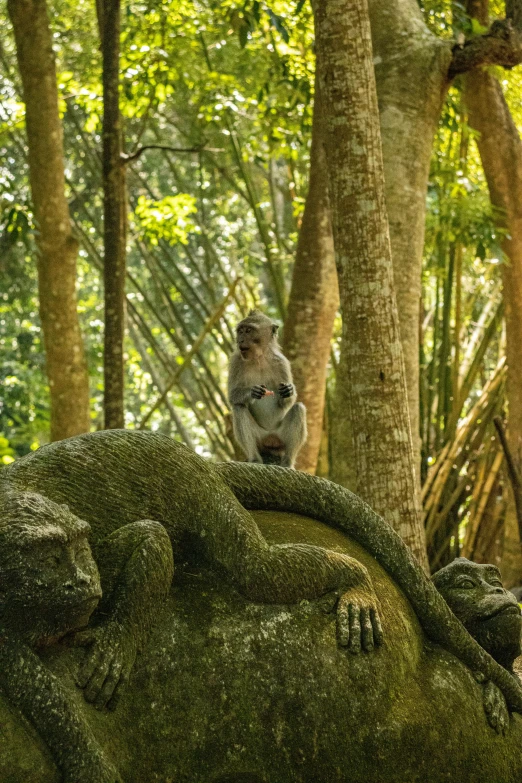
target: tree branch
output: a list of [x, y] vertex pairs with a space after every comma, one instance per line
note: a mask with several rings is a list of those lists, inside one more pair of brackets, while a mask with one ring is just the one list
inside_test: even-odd
[[129, 155], [125, 154], [121, 154], [121, 161], [123, 165], [125, 165], [141, 156], [146, 151], [150, 149], [159, 149], [169, 151], [176, 153], [196, 153], [204, 149], [204, 144], [189, 148], [178, 148], [166, 145], [155, 144], [151, 144], [140, 147], [133, 153]]
[[503, 449], [507, 465], [510, 482], [512, 486], [515, 503], [517, 520], [518, 524], [520, 539], [522, 542], [522, 482], [520, 472], [516, 464], [509, 446], [505, 430], [500, 416], [494, 416], [493, 421], [496, 429]]
[[511, 3], [517, 9], [510, 9], [512, 15], [503, 20], [495, 20], [486, 34], [477, 36], [467, 40], [462, 44], [456, 44], [452, 50], [453, 54], [448, 73], [450, 80], [460, 74], [485, 65], [501, 65], [508, 70], [522, 63], [522, 30], [517, 24], [522, 15], [518, 8], [518, 3]]

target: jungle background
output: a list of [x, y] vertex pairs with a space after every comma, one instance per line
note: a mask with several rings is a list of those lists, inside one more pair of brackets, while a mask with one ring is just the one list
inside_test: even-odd
[[[53, 439], [110, 425], [159, 430], [214, 460], [237, 459], [226, 392], [227, 363], [234, 346], [234, 326], [251, 308], [260, 308], [283, 326], [282, 345], [293, 364], [297, 388], [309, 411], [310, 438], [298, 466], [359, 490], [347, 422], [349, 418], [341, 329], [320, 107], [315, 77], [314, 13], [308, 1], [154, 0], [124, 3], [111, 40], [109, 12], [117, 3], [67, 0], [20, 2], [47, 10], [52, 51], [36, 35], [23, 63], [21, 21], [12, 2], [0, 8], [3, 36], [0, 52], [0, 462], [5, 465]], [[430, 568], [439, 568], [459, 554], [484, 562], [501, 562], [508, 582], [522, 579], [522, 562], [514, 498], [494, 417], [501, 416], [517, 463], [522, 435], [522, 359], [516, 360], [522, 336], [522, 244], [522, 153], [517, 129], [522, 127], [521, 75], [517, 4], [404, 0], [369, 3], [381, 123], [387, 204], [416, 469]], [[49, 78], [28, 86], [27, 75], [37, 64], [40, 45], [42, 58], [56, 59], [56, 89], [63, 147], [55, 129], [49, 136], [65, 166], [61, 207], [45, 196], [51, 183], [44, 166], [52, 163], [48, 150], [36, 154], [26, 134], [26, 113], [32, 110], [39, 140], [46, 138], [48, 113], [37, 108], [49, 87]], [[60, 356], [60, 329], [43, 345], [42, 321], [56, 325], [68, 305], [78, 313], [80, 332], [65, 314], [59, 328], [81, 341], [89, 400], [81, 413], [73, 406], [83, 398]], [[490, 54], [462, 65], [465, 42], [490, 39], [491, 23], [503, 24], [507, 13], [515, 40], [498, 37], [515, 52]], [[75, 257], [45, 270], [45, 233], [64, 230], [63, 209], [69, 209]], [[74, 399], [53, 429], [49, 391], [61, 385]], [[125, 296], [126, 327], [122, 354], [116, 337], [123, 324], [105, 302]], [[35, 216], [38, 188], [51, 212], [39, 221]], [[106, 125], [111, 97], [117, 104], [112, 126]], [[77, 296], [63, 281], [73, 273]], [[103, 224], [112, 203], [115, 221]], [[387, 57], [396, 62], [391, 80]]]

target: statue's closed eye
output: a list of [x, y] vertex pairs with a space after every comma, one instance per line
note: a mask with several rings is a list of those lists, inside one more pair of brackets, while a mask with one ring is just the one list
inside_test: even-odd
[[49, 568], [55, 568], [59, 566], [61, 562], [61, 556], [57, 553], [46, 553], [41, 556], [40, 561], [41, 564]]
[[471, 589], [475, 587], [475, 582], [474, 584], [473, 580], [468, 578], [469, 579], [463, 579], [459, 580], [456, 584], [456, 587], [460, 589]]

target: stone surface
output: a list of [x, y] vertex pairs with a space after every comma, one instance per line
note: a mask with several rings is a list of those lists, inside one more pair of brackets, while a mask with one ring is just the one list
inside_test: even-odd
[[[489, 727], [483, 711], [481, 689], [466, 666], [449, 653], [428, 642], [408, 601], [376, 562], [363, 549], [340, 533], [314, 521], [293, 515], [267, 512], [255, 514], [263, 533], [271, 543], [304, 541], [349, 553], [368, 567], [381, 604], [385, 642], [371, 653], [354, 656], [337, 647], [330, 597], [290, 606], [264, 605], [248, 602], [214, 570], [195, 562], [177, 566], [173, 588], [144, 653], [139, 657], [128, 688], [114, 713], [99, 712], [85, 702], [73, 679], [83, 651], [56, 647], [44, 653], [49, 667], [64, 680], [104, 749], [120, 770], [124, 783], [364, 783], [431, 783], [465, 780], [475, 783], [518, 783], [522, 778], [522, 716], [513, 714], [506, 737], [499, 736]], [[4, 783], [58, 783], [60, 778], [47, 749], [30, 725], [0, 698], [0, 780]]]

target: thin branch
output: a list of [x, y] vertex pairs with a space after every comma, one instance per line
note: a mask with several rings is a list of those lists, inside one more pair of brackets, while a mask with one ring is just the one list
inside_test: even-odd
[[165, 385], [163, 394], [157, 399], [140, 423], [138, 429], [144, 429], [151, 416], [154, 412], [165, 400], [169, 392], [176, 383], [180, 375], [191, 363], [193, 358], [197, 353], [206, 336], [213, 328], [217, 322], [222, 316], [229, 301], [233, 295], [239, 278], [236, 278], [233, 282], [231, 287], [222, 301], [211, 316], [190, 350], [185, 356], [182, 364], [180, 364], [174, 373]]
[[519, 469], [516, 464], [509, 446], [501, 416], [495, 416], [493, 420], [505, 455], [508, 471], [509, 478], [512, 486], [515, 503], [520, 540], [522, 541], [522, 481]]
[[[148, 144], [150, 145], [145, 145], [139, 148], [132, 154], [121, 154], [121, 163], [125, 165], [138, 158], [146, 151], [152, 149], [156, 149], [165, 150], [176, 153], [197, 153], [204, 149], [204, 145], [199, 145], [195, 147], [187, 148], [178, 148], [167, 145], [155, 144]], [[212, 152], [219, 152], [224, 150], [219, 150], [213, 149]]]

